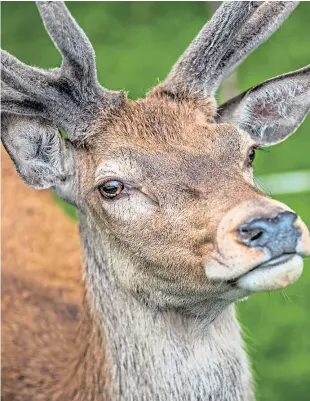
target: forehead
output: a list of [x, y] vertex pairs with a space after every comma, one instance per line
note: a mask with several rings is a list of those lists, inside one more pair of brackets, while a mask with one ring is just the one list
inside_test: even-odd
[[140, 165], [149, 176], [153, 171], [164, 168], [168, 171], [178, 169], [182, 170], [187, 169], [194, 171], [192, 165], [204, 170], [214, 164], [231, 165], [243, 158], [246, 150], [252, 144], [248, 135], [240, 130], [235, 126], [227, 124], [215, 124], [212, 119], [209, 102], [201, 104], [185, 102], [181, 104], [166, 100], [151, 100], [147, 99], [129, 103], [114, 119], [107, 123], [103, 120], [99, 123], [91, 140], [93, 156], [97, 166], [119, 163], [126, 166], [136, 167]]

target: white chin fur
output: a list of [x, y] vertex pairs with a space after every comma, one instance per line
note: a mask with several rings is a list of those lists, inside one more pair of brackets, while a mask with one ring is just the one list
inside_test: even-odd
[[236, 283], [239, 288], [254, 292], [274, 290], [283, 288], [295, 282], [300, 276], [303, 270], [303, 261], [302, 257], [298, 255], [294, 255], [291, 259], [279, 265], [273, 266], [258, 267], [242, 276]]

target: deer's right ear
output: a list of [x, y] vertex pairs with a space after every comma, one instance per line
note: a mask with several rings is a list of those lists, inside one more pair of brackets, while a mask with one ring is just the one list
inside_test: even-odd
[[70, 142], [62, 137], [58, 129], [49, 122], [41, 118], [36, 118], [3, 113], [1, 121], [1, 137], [3, 144], [15, 165], [17, 171], [25, 183], [29, 186], [36, 189], [44, 189], [53, 188], [62, 198], [74, 204], [76, 196], [75, 191], [76, 185], [73, 184], [77, 181], [76, 173], [77, 169], [74, 168], [74, 150]]
[[241, 94], [219, 107], [217, 121], [219, 123], [234, 123], [249, 134], [258, 145], [267, 146], [275, 144], [284, 140], [295, 131], [305, 118], [310, 109], [310, 65], [299, 70], [273, 78]]

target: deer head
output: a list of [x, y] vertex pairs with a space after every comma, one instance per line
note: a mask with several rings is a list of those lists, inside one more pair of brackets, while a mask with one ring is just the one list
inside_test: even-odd
[[[221, 82], [249, 53], [270, 36], [296, 6], [295, 2], [227, 2], [220, 7], [175, 65], [166, 79], [143, 99], [128, 101], [124, 93], [110, 91], [100, 86], [96, 78], [95, 57], [90, 43], [62, 2], [37, 2], [46, 29], [64, 58], [61, 67], [47, 71], [27, 66], [6, 52], [2, 53], [2, 140], [22, 179], [30, 186], [37, 189], [52, 188], [63, 198], [78, 207], [82, 223], [97, 237], [97, 242], [89, 245], [95, 247], [97, 254], [106, 253], [107, 265], [122, 288], [144, 303], [157, 308], [182, 308], [188, 312], [196, 311], [208, 300], [226, 299], [234, 301], [254, 292], [281, 288], [295, 281], [302, 273], [302, 257], [310, 254], [309, 232], [300, 218], [284, 204], [271, 199], [254, 187], [252, 164], [256, 148], [277, 144], [293, 133], [305, 117], [310, 107], [310, 67], [274, 78], [248, 90], [220, 107], [216, 106], [214, 96]], [[59, 128], [66, 129], [68, 139], [62, 138]]]

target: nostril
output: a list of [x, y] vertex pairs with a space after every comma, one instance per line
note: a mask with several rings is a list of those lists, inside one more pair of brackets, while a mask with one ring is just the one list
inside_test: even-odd
[[259, 240], [263, 235], [264, 234], [264, 230], [262, 228], [258, 228], [246, 226], [242, 227], [240, 227], [238, 236], [240, 241], [249, 245], [255, 241]]
[[259, 239], [263, 234], [263, 231], [258, 231], [257, 233], [252, 236], [250, 240], [252, 241], [250, 242], [252, 242]]

